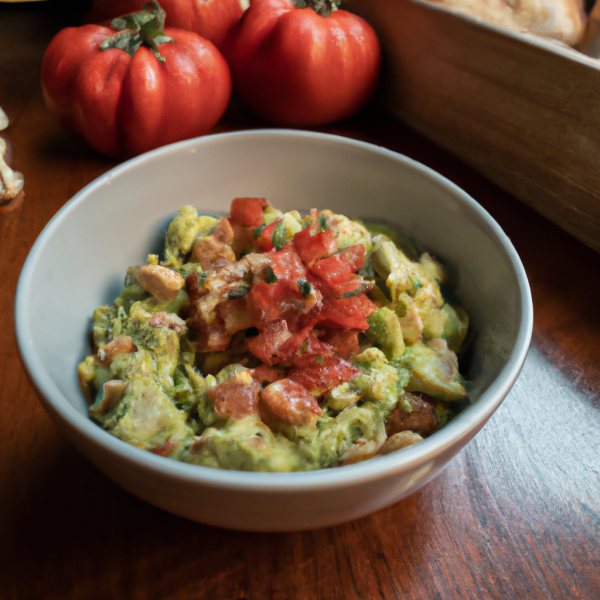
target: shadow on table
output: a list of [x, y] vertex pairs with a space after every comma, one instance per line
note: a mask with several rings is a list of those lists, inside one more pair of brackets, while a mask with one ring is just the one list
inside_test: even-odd
[[56, 123], [56, 130], [45, 136], [36, 146], [37, 153], [47, 159], [50, 157], [56, 161], [72, 160], [73, 161], [85, 161], [87, 166], [90, 161], [101, 163], [105, 163], [105, 171], [117, 165], [119, 161], [108, 157], [94, 150], [78, 137]]
[[[418, 541], [411, 539], [417, 513], [414, 498], [367, 518], [330, 529], [291, 534], [258, 534], [228, 531], [188, 521], [155, 508], [125, 492], [94, 468], [67, 443], [60, 443], [52, 460], [44, 459], [45, 469], [29, 464], [29, 489], [18, 506], [4, 506], [0, 516], [0, 590], [4, 590], [3, 599], [127, 598], [131, 599], [154, 598], [333, 598], [349, 586], [347, 597], [365, 598], [382, 583], [376, 581], [379, 571], [384, 574], [392, 568], [383, 548], [389, 541], [381, 538], [391, 537], [410, 548], [411, 562], [419, 555]], [[368, 554], [379, 564], [377, 569], [363, 558]], [[400, 511], [405, 515], [394, 522], [391, 513]]]

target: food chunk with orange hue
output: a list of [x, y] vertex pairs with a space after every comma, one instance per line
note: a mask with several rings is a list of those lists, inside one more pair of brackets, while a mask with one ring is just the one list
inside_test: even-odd
[[349, 362], [340, 358], [333, 358], [307, 357], [307, 359], [302, 367], [296, 367], [292, 369], [288, 376], [291, 380], [299, 384], [309, 391], [313, 396], [318, 397], [327, 391], [342, 383], [350, 381], [361, 372]]
[[266, 382], [268, 383], [272, 383], [279, 380], [283, 378], [282, 374], [278, 370], [274, 368], [268, 367], [264, 365], [261, 365], [251, 370], [252, 377], [262, 384]]
[[230, 220], [232, 224], [240, 225], [245, 227], [258, 228], [263, 222], [263, 216], [264, 210], [270, 205], [264, 198], [235, 198], [232, 202]]
[[268, 425], [274, 425], [279, 421], [294, 426], [315, 426], [317, 420], [323, 413], [315, 399], [306, 389], [299, 384], [289, 379], [282, 379], [267, 386], [260, 394], [259, 408], [262, 420]]
[[209, 272], [215, 272], [225, 265], [236, 262], [236, 257], [231, 245], [234, 238], [234, 234], [228, 219], [221, 219], [212, 234], [196, 242], [193, 246], [191, 260], [200, 264], [203, 270]]
[[224, 418], [233, 418], [237, 419], [257, 413], [259, 394], [261, 387], [248, 370], [238, 372], [235, 376], [228, 379], [224, 382], [208, 389], [207, 393], [209, 398], [213, 401], [214, 408], [217, 414]]
[[224, 322], [225, 330], [231, 335], [254, 326], [254, 319], [248, 310], [245, 297], [224, 301], [218, 305], [218, 311]]
[[323, 336], [320, 339], [324, 342], [330, 345], [338, 356], [345, 359], [348, 359], [350, 355], [359, 353], [358, 330], [348, 329], [350, 330], [327, 330]]
[[130, 336], [122, 335], [114, 339], [98, 350], [97, 357], [99, 364], [106, 367], [110, 365], [115, 357], [120, 354], [126, 354], [136, 352], [137, 348]]
[[315, 232], [316, 227], [313, 225], [295, 234], [293, 238], [294, 245], [303, 262], [310, 266], [313, 261], [337, 252], [338, 247], [332, 230], [328, 229], [324, 231]]
[[137, 274], [137, 279], [142, 287], [161, 301], [165, 301], [174, 300], [177, 296], [178, 292], [185, 287], [185, 280], [178, 272], [159, 265], [144, 265]]

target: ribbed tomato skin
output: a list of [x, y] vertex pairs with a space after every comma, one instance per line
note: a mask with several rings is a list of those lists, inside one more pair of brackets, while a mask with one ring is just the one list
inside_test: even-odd
[[365, 105], [374, 94], [378, 81], [381, 63], [380, 45], [373, 29], [361, 18], [343, 10], [336, 10], [328, 17], [321, 16], [310, 8], [298, 9], [287, 0], [252, 0], [251, 4], [231, 33], [222, 50], [232, 70], [234, 88], [251, 112], [263, 119], [275, 124], [289, 126], [310, 126], [326, 124], [349, 116]]
[[160, 51], [166, 62], [159, 62], [150, 50], [142, 46], [132, 58], [122, 50], [115, 48], [103, 51], [98, 48], [103, 41], [116, 33], [113, 29], [96, 25], [62, 30], [50, 43], [42, 64], [42, 84], [46, 103], [50, 111], [66, 126], [77, 134], [91, 147], [102, 153], [115, 158], [128, 158], [167, 144], [205, 134], [216, 124], [226, 110], [231, 93], [231, 76], [226, 62], [214, 45], [192, 32], [166, 27], [164, 33], [175, 41], [160, 45]]

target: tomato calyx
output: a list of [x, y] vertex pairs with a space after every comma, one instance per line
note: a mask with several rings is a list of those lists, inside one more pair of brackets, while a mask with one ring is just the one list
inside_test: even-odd
[[310, 8], [315, 11], [319, 15], [325, 17], [329, 17], [332, 13], [339, 8], [340, 2], [339, 0], [289, 0], [296, 8]]
[[159, 52], [158, 45], [163, 43], [174, 42], [172, 38], [164, 34], [164, 26], [166, 14], [157, 1], [143, 3], [143, 10], [113, 19], [110, 26], [119, 33], [101, 42], [99, 49], [103, 51], [113, 48], [117, 48], [127, 52], [132, 59], [137, 50], [144, 44], [151, 50], [159, 62], [164, 63], [165, 59]]

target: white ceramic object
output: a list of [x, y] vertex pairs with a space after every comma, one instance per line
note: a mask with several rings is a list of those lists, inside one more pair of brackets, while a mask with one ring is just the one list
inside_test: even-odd
[[[122, 164], [88, 185], [61, 209], [39, 236], [22, 270], [16, 298], [16, 330], [21, 355], [43, 405], [65, 436], [104, 473], [135, 495], [170, 512], [208, 524], [244, 530], [297, 530], [328, 526], [362, 516], [401, 500], [432, 479], [483, 426], [513, 386], [529, 347], [533, 318], [530, 291], [523, 267], [511, 243], [488, 213], [459, 188], [429, 169], [392, 151], [348, 139], [306, 132], [274, 130], [241, 132], [199, 138], [161, 148]], [[281, 209], [319, 207], [357, 217], [392, 221], [431, 251], [458, 267], [460, 278], [457, 293], [477, 332], [469, 378], [475, 382], [470, 395], [474, 402], [444, 429], [417, 445], [393, 454], [346, 467], [305, 473], [254, 473], [220, 470], [179, 463], [135, 448], [109, 435], [87, 417], [87, 405], [77, 385], [76, 364], [87, 354], [92, 311], [101, 303], [110, 303], [119, 294], [127, 266], [143, 264], [148, 253], [157, 250], [170, 217], [184, 204], [194, 204], [202, 213], [227, 212], [234, 196], [262, 196]]]
[[0, 131], [1, 131], [7, 128], [9, 124], [9, 122], [8, 118], [6, 114], [2, 109], [0, 106]]

